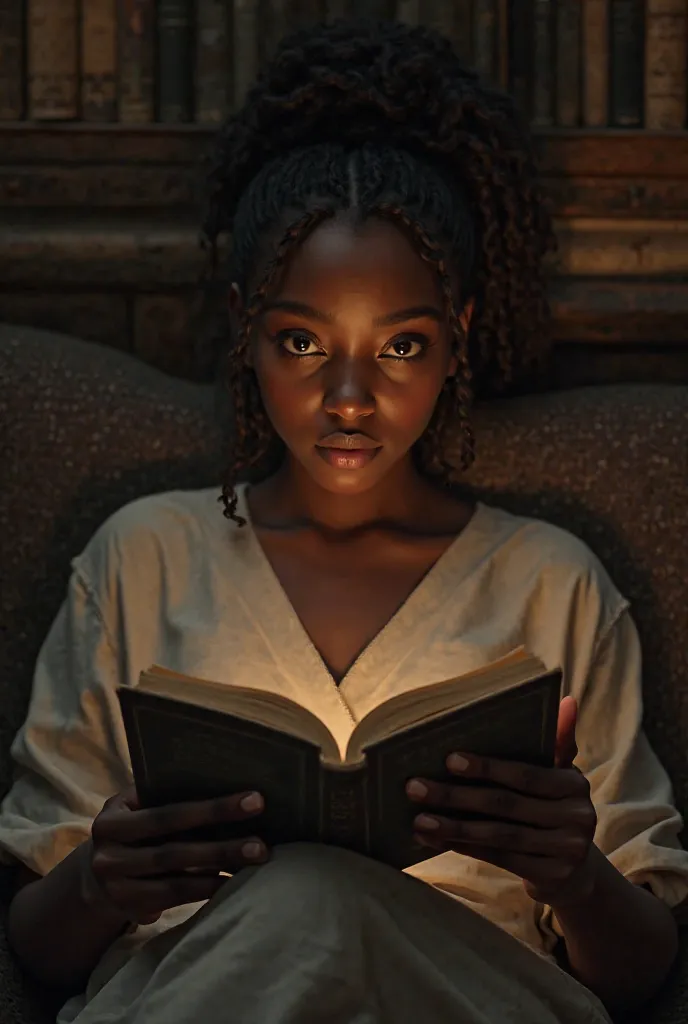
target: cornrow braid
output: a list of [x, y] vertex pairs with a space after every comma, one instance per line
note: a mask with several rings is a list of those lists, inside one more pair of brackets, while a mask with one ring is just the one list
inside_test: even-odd
[[[250, 298], [237, 338], [230, 340], [226, 377], [231, 400], [231, 453], [222, 498], [227, 516], [236, 519], [236, 484], [241, 474], [259, 463], [275, 438], [246, 358], [252, 319], [291, 253], [326, 216], [383, 217], [396, 223], [438, 275], [458, 358], [457, 376], [444, 386], [430, 424], [417, 448], [422, 470], [450, 481], [474, 458], [474, 442], [469, 420], [473, 397], [504, 393], [523, 386], [548, 353], [548, 313], [544, 261], [554, 244], [550, 221], [538, 184], [528, 135], [509, 98], [482, 85], [475, 74], [462, 67], [447, 40], [426, 27], [341, 21], [300, 31], [285, 39], [247, 97], [245, 105], [220, 130], [209, 170], [204, 236], [213, 254], [222, 233], [232, 234], [232, 278]], [[452, 430], [461, 433], [460, 467], [451, 465], [445, 454]], [[470, 298], [474, 305], [468, 333], [461, 329], [460, 315]]]

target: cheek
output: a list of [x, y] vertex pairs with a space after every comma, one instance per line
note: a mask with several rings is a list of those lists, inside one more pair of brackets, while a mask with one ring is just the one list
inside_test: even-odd
[[274, 427], [282, 437], [285, 433], [292, 433], [300, 421], [304, 421], [319, 407], [320, 401], [317, 391], [288, 361], [272, 354], [256, 357], [255, 370], [264, 407]]

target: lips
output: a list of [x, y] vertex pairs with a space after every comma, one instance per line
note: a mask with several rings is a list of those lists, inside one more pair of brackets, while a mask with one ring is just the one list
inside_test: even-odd
[[329, 435], [318, 442], [317, 447], [336, 450], [340, 450], [345, 452], [358, 451], [364, 451], [369, 452], [374, 450], [378, 450], [382, 447], [380, 443], [367, 435], [360, 433], [347, 434], [342, 432], [336, 432]]

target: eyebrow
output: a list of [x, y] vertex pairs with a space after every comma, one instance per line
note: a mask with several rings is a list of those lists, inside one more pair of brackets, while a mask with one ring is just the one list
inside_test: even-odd
[[[390, 326], [421, 318], [429, 318], [439, 322], [443, 322], [443, 314], [438, 308], [431, 305], [420, 305], [418, 306], [410, 307], [376, 318], [372, 324], [376, 327]], [[263, 313], [277, 310], [297, 314], [312, 320], [331, 325], [335, 321], [332, 316], [303, 303], [290, 300], [276, 300], [267, 304], [263, 308]]]

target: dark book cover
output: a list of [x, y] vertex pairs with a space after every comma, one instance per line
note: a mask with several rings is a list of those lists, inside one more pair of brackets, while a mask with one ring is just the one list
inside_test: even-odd
[[686, 125], [688, 82], [687, 74], [688, 60], [688, 3], [684, 0], [648, 0], [646, 16], [645, 76], [645, 127], [654, 130], [682, 130]]
[[77, 0], [29, 0], [28, 15], [28, 111], [30, 119], [43, 120], [65, 120], [76, 119], [79, 114], [79, 77]]
[[553, 16], [554, 6], [553, 0], [534, 0], [533, 23], [533, 79], [532, 120], [534, 125], [540, 127], [551, 126], [554, 122], [554, 100], [555, 96], [554, 75], [554, 20]]
[[363, 765], [337, 767], [322, 764], [317, 746], [232, 715], [126, 688], [118, 690], [138, 795], [143, 806], [154, 806], [257, 790], [265, 797], [265, 811], [257, 820], [202, 830], [198, 838], [239, 838], [250, 833], [260, 835], [269, 846], [294, 841], [320, 842], [342, 846], [403, 868], [435, 854], [412, 840], [412, 821], [419, 808], [406, 798], [405, 783], [414, 775], [440, 780], [456, 779], [446, 771], [445, 757], [455, 750], [549, 766], [553, 763], [562, 673], [556, 671], [511, 690], [430, 719], [368, 747]]
[[[418, 25], [421, 21], [420, 0], [397, 0], [395, 11], [395, 17], [397, 21], [411, 25]], [[336, 4], [342, 0], [330, 0]]]
[[234, 0], [233, 15], [233, 44], [234, 48], [233, 63], [233, 96], [235, 108], [241, 107], [248, 90], [253, 84], [259, 71], [260, 57], [259, 39], [260, 7], [259, 0]]
[[533, 35], [534, 0], [512, 0], [511, 9], [509, 68], [509, 90], [520, 112], [525, 118], [530, 119], [532, 113]]
[[195, 120], [202, 123], [215, 124], [221, 123], [230, 111], [231, 74], [230, 31], [229, 8], [225, 0], [197, 0], [195, 46]]
[[82, 118], [87, 121], [108, 122], [116, 120], [117, 109], [117, 23], [116, 0], [89, 0], [81, 5], [81, 102]]
[[494, 83], [497, 79], [498, 75], [497, 50], [498, 46], [497, 31], [497, 0], [475, 0], [472, 26], [473, 58], [474, 68], [481, 78], [488, 82]]
[[581, 17], [580, 0], [559, 0], [556, 9], [557, 13], [556, 24], [556, 121], [559, 126], [568, 127], [579, 126], [581, 119]]
[[611, 0], [611, 121], [613, 125], [624, 127], [640, 127], [643, 119], [643, 54], [644, 38], [643, 23], [644, 17], [643, 0]]
[[584, 125], [591, 127], [605, 127], [609, 121], [609, 23], [610, 17], [609, 0], [583, 0], [582, 17], [582, 81], [583, 89], [582, 104]]
[[263, 0], [263, 6], [260, 13], [261, 23], [264, 29], [259, 40], [259, 54], [258, 59], [261, 64], [270, 59], [283, 39], [297, 27], [295, 22], [293, 6], [290, 0]]
[[189, 122], [192, 118], [193, 94], [192, 35], [192, 11], [191, 0], [157, 0], [157, 74], [158, 120], [164, 123]]
[[472, 0], [454, 0], [453, 22], [452, 33], [450, 37], [455, 51], [464, 64], [468, 67], [472, 67], [473, 61], [473, 33], [472, 29], [473, 7]]
[[118, 103], [119, 121], [126, 123], [151, 123], [155, 116], [155, 15], [154, 0], [118, 0], [119, 67], [118, 72]]
[[23, 0], [0, 0], [0, 120], [11, 120], [22, 119], [24, 112], [24, 18], [25, 10]]

